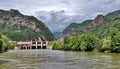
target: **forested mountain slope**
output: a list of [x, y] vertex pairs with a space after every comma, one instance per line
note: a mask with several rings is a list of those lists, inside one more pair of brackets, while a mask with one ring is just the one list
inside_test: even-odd
[[66, 27], [62, 33], [61, 39], [62, 38], [67, 37], [68, 36], [81, 34], [88, 33], [92, 33], [101, 38], [105, 37], [110, 30], [111, 27], [115, 27], [120, 30], [120, 10], [119, 10], [112, 12], [107, 14], [107, 15], [104, 16], [100, 14], [101, 15], [99, 15], [93, 20], [88, 20], [84, 21], [81, 23], [72, 23], [67, 27]]
[[5, 10], [7, 11], [3, 10], [0, 10], [0, 32], [9, 37], [10, 39], [15, 40], [36, 40], [40, 38], [44, 40], [54, 40], [55, 38], [54, 36], [45, 24], [41, 21], [37, 19], [33, 16], [29, 16], [21, 14], [18, 10], [10, 9], [12, 10]]

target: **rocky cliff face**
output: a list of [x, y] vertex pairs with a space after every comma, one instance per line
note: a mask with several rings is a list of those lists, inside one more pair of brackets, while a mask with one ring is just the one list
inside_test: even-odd
[[103, 15], [99, 15], [93, 20], [87, 20], [79, 24], [77, 23], [73, 23], [68, 26], [62, 33], [61, 38], [62, 38], [73, 35], [81, 34], [89, 32], [91, 29], [92, 31], [92, 28], [96, 27], [98, 25], [102, 24], [106, 24], [105, 19]]
[[[27, 16], [22, 14], [17, 10], [12, 9], [8, 11], [0, 10], [0, 25], [2, 28], [0, 29], [0, 33], [1, 32], [9, 37], [14, 40], [23, 40], [36, 39], [40, 38], [44, 40], [53, 40], [55, 39], [53, 35], [46, 25], [42, 22], [37, 19], [33, 16]], [[26, 38], [24, 39], [15, 39], [17, 37], [21, 37], [20, 36], [23, 36], [22, 38]], [[16, 35], [14, 34], [17, 34], [18, 32], [19, 36]], [[15, 38], [13, 37], [14, 36], [16, 36]], [[12, 36], [10, 34], [14, 35]], [[9, 32], [11, 31], [11, 33]], [[21, 35], [20, 34], [21, 32]], [[29, 38], [30, 37], [32, 38]]]

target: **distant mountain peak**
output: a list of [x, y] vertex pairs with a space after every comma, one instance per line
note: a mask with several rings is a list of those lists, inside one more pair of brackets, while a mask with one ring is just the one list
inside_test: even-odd
[[97, 16], [94, 20], [95, 23], [100, 23], [104, 21], [104, 16], [100, 14], [98, 15]]

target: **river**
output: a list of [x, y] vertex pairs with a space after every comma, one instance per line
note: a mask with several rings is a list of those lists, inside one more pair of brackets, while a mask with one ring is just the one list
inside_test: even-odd
[[98, 53], [86, 52], [82, 52], [66, 51], [50, 50], [9, 50], [9, 51], [4, 53], [0, 55], [0, 69], [120, 69], [120, 54], [110, 53]]

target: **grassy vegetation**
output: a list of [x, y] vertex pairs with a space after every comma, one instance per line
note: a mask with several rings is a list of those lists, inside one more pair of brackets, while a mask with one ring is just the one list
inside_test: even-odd
[[[32, 40], [30, 39], [35, 40], [36, 39], [37, 41], [38, 37], [38, 34], [34, 31], [30, 29], [25, 26], [17, 25], [16, 24], [11, 26], [9, 26], [5, 28], [3, 23], [2, 25], [1, 23], [0, 28], [0, 32], [1, 32], [5, 35], [9, 37], [11, 39], [16, 41], [20, 40], [24, 41], [22, 40]], [[3, 27], [4, 27], [4, 28], [3, 29]]]
[[14, 49], [14, 46], [16, 46], [16, 42], [14, 41], [12, 41], [7, 37], [1, 34], [3, 33], [0, 33], [0, 34], [0, 53], [7, 51], [9, 49]]

